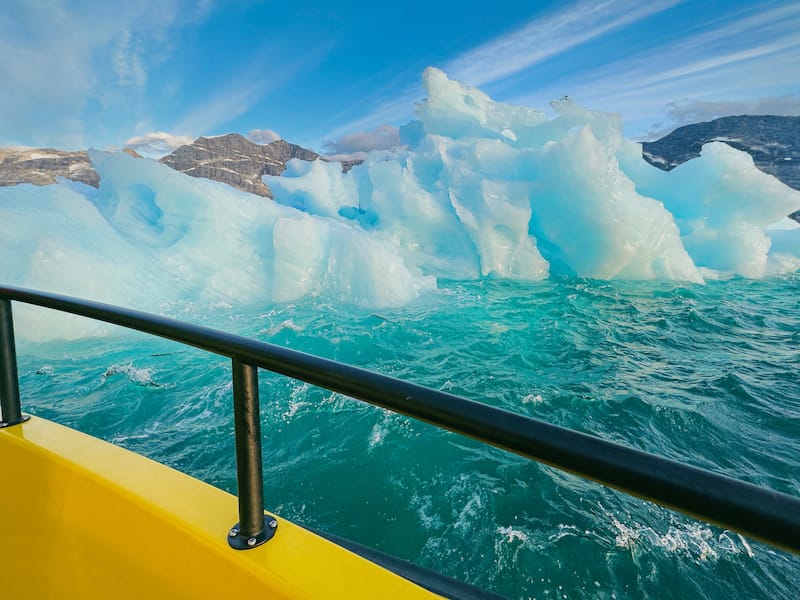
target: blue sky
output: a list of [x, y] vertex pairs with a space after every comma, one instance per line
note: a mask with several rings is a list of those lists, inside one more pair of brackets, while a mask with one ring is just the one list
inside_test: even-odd
[[621, 113], [631, 137], [647, 138], [681, 124], [728, 114], [800, 114], [800, 1], [603, 0], [566, 2], [434, 0], [387, 3], [340, 0], [335, 2], [231, 0], [0, 0], [0, 146], [46, 146], [71, 149], [121, 147], [130, 142], [151, 153], [162, 152], [197, 136], [238, 132], [266, 142], [276, 132], [286, 139], [317, 150], [352, 152], [387, 143], [393, 126], [413, 118], [414, 103], [424, 98], [419, 76], [429, 64], [442, 69], [451, 77], [479, 87], [497, 100], [546, 109], [548, 101], [567, 94], [587, 108]]

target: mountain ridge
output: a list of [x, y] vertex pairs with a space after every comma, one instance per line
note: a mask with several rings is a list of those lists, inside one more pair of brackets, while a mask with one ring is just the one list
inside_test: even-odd
[[[221, 182], [243, 191], [269, 198], [273, 197], [270, 188], [260, 179], [264, 175], [281, 175], [285, 169], [287, 162], [292, 159], [340, 162], [345, 172], [362, 161], [332, 161], [313, 151], [281, 139], [263, 145], [254, 143], [236, 132], [220, 136], [201, 137], [161, 158], [159, 162], [187, 175]], [[27, 183], [40, 186], [54, 184], [59, 177], [89, 185], [98, 189], [101, 178], [92, 165], [87, 151], [64, 151], [46, 148], [40, 149], [30, 149], [0, 148], [0, 186], [9, 186]], [[134, 150], [126, 147], [123, 151], [136, 158], [143, 158]]]
[[87, 151], [65, 151], [48, 148], [30, 149], [22, 149], [0, 148], [0, 186], [10, 186], [26, 183], [37, 185], [49, 185], [57, 182], [57, 178], [62, 177], [98, 188], [100, 178], [98, 173], [93, 168]]
[[[668, 171], [687, 161], [700, 156], [703, 145], [713, 141], [723, 142], [752, 156], [756, 167], [774, 176], [790, 187], [800, 190], [800, 117], [765, 115], [739, 115], [725, 117], [680, 127], [659, 139], [641, 144], [643, 159], [657, 168]], [[236, 132], [219, 136], [200, 137], [159, 159], [161, 163], [190, 176], [210, 179], [262, 197], [273, 198], [272, 192], [262, 180], [263, 175], [281, 176], [290, 159], [340, 162], [344, 172], [363, 161], [333, 161], [313, 151], [281, 139], [265, 144], [256, 144]], [[93, 168], [87, 151], [64, 151], [47, 148], [37, 149], [0, 148], [0, 187], [27, 183], [45, 185], [56, 183], [58, 176], [99, 188], [100, 176]], [[788, 215], [800, 223], [800, 210]], [[125, 148], [125, 152], [140, 158], [133, 149]]]
[[260, 178], [264, 175], [279, 175], [285, 170], [287, 162], [294, 158], [311, 161], [321, 158], [318, 153], [280, 139], [261, 146], [236, 133], [212, 137], [201, 137], [161, 158], [159, 162], [187, 175], [219, 181], [241, 190], [262, 196], [272, 198], [272, 192]]
[[[724, 117], [680, 127], [657, 140], [642, 143], [642, 156], [645, 161], [662, 170], [668, 171], [687, 161], [700, 156], [702, 145], [714, 141], [723, 142], [750, 155], [758, 169], [774, 176], [791, 188], [800, 190], [800, 117], [768, 115], [738, 115]], [[800, 223], [800, 210], [788, 215]]]

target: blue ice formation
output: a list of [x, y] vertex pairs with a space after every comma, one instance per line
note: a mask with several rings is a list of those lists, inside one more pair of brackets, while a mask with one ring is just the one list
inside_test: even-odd
[[[26, 184], [0, 190], [0, 256], [0, 281], [158, 312], [180, 305], [201, 311], [213, 306], [291, 301], [311, 293], [326, 294], [339, 301], [377, 307], [405, 305], [436, 285], [433, 277], [406, 263], [393, 245], [348, 222], [318, 217], [211, 181], [192, 178], [154, 161], [90, 150], [91, 161], [100, 175], [100, 189], [65, 181], [41, 188]], [[31, 339], [49, 339], [54, 331], [71, 338], [102, 333], [104, 326], [78, 319], [68, 326], [46, 314], [22, 311], [23, 329]]]
[[[440, 71], [428, 68], [423, 76], [429, 97], [417, 107], [416, 120], [403, 128], [404, 149], [371, 152], [364, 164], [343, 175], [337, 163], [291, 161], [284, 176], [264, 178], [275, 194], [274, 202], [211, 181], [192, 178], [151, 160], [93, 151], [90, 158], [101, 177], [99, 190], [67, 181], [44, 187], [21, 185], [0, 190], [0, 281], [156, 311], [175, 305], [203, 307], [291, 301], [312, 294], [371, 307], [402, 306], [436, 287], [437, 278], [467, 279], [489, 277], [530, 280], [561, 274], [604, 279], [667, 279], [694, 282], [735, 275], [757, 278], [800, 267], [800, 229], [772, 226], [800, 206], [800, 193], [756, 169], [750, 156], [719, 143], [706, 145], [701, 157], [665, 173], [642, 161], [640, 145], [623, 137], [619, 116], [585, 110], [567, 99], [552, 103], [559, 116], [551, 120], [537, 110], [495, 102], [481, 91], [450, 80]], [[47, 319], [37, 316], [25, 325], [33, 338], [44, 339], [57, 334]], [[95, 334], [100, 326], [75, 319], [68, 336]]]
[[559, 116], [551, 120], [533, 109], [494, 102], [483, 92], [448, 79], [443, 72], [430, 68], [423, 75], [429, 97], [417, 107], [416, 121], [401, 129], [407, 149], [371, 153], [365, 164], [344, 176], [335, 164], [295, 162], [283, 177], [264, 177], [279, 203], [300, 207], [309, 213], [353, 223], [398, 247], [406, 260], [426, 273], [453, 278], [498, 277], [535, 280], [554, 273], [604, 279], [667, 279], [699, 282], [705, 278], [738, 275], [758, 278], [781, 270], [797, 270], [800, 261], [794, 251], [770, 252], [772, 241], [767, 228], [800, 206], [800, 193], [755, 168], [750, 156], [719, 142], [706, 145], [701, 157], [666, 173], [642, 161], [640, 144], [624, 138], [619, 116], [585, 110], [567, 98], [551, 103]]

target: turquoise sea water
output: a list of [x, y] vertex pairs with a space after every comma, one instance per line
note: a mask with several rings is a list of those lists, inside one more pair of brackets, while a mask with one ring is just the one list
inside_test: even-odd
[[[410, 306], [377, 312], [311, 298], [298, 303], [242, 309], [172, 306], [170, 315], [357, 365], [495, 405], [799, 496], [800, 478], [800, 274], [766, 280], [735, 280], [695, 285], [555, 279], [527, 284], [499, 281], [441, 282], [438, 290]], [[261, 371], [266, 506], [287, 518], [355, 540], [513, 598], [794, 598], [800, 579], [800, 558], [597, 485], [378, 408]], [[20, 343], [20, 377], [25, 411], [62, 422], [170, 465], [235, 493], [229, 361], [139, 334], [115, 333], [109, 337], [43, 345]]]

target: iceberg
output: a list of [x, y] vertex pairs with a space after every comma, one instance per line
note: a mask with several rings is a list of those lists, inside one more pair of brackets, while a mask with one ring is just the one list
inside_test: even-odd
[[[154, 161], [133, 158], [123, 153], [111, 154], [90, 150], [91, 161], [101, 177], [99, 189], [65, 180], [43, 188], [27, 184], [0, 189], [0, 254], [3, 258], [0, 278], [4, 283], [88, 298], [154, 312], [175, 312], [189, 306], [206, 307], [290, 301], [312, 293], [329, 295], [333, 300], [373, 307], [399, 306], [434, 288], [436, 279], [405, 263], [395, 247], [352, 224], [310, 215], [212, 181], [190, 178]], [[34, 342], [63, 337], [70, 339], [105, 333], [105, 325], [20, 306], [20, 330]]]
[[[99, 189], [64, 180], [49, 186], [19, 185], [0, 189], [0, 281], [160, 312], [175, 306], [224, 306], [287, 302], [311, 295], [373, 308], [405, 305], [436, 288], [438, 278], [536, 280], [554, 275], [606, 279], [663, 279], [698, 283], [710, 278], [738, 276], [760, 278], [800, 267], [800, 228], [775, 226], [785, 215], [800, 208], [800, 193], [756, 169], [750, 156], [718, 142], [704, 146], [701, 157], [664, 173], [642, 160], [640, 144], [624, 138], [619, 116], [587, 110], [568, 98], [553, 102], [554, 119], [534, 109], [495, 102], [483, 92], [447, 78], [443, 72], [429, 67], [422, 76], [429, 96], [417, 106], [415, 120], [401, 128], [402, 148], [369, 152], [365, 162], [344, 174], [337, 163], [291, 161], [282, 177], [263, 177], [276, 196], [273, 201], [206, 180], [195, 179], [156, 162], [119, 153], [89, 152], [100, 179]], [[34, 339], [96, 335], [102, 326], [74, 318], [67, 333], [39, 314], [34, 318], [24, 311], [24, 330]]]
[[[482, 91], [448, 79], [443, 72], [429, 67], [422, 76], [429, 96], [416, 109], [416, 120], [400, 129], [405, 148], [394, 152], [371, 152], [363, 164], [344, 175], [333, 164], [295, 165], [281, 177], [264, 177], [279, 203], [335, 219], [349, 220], [396, 246], [408, 262], [437, 277], [458, 278], [493, 277], [536, 280], [554, 274], [603, 279], [664, 279], [694, 282], [737, 275], [756, 278], [796, 268], [795, 244], [790, 241], [797, 233], [770, 234], [766, 229], [800, 206], [800, 193], [757, 169], [749, 155], [717, 142], [706, 145], [700, 157], [666, 173], [642, 161], [641, 145], [622, 136], [622, 120], [616, 115], [587, 110], [566, 97], [551, 104], [558, 116], [552, 120], [534, 109], [495, 102]], [[780, 237], [780, 252], [770, 255], [770, 247]]]

